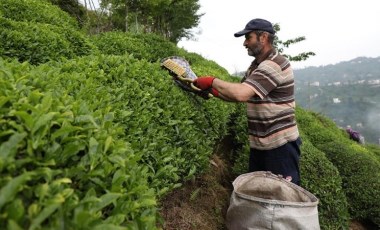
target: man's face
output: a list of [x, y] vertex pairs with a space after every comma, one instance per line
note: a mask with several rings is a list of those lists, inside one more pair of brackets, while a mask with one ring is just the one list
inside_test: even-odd
[[251, 56], [257, 57], [262, 51], [263, 49], [263, 45], [260, 43], [259, 38], [254, 31], [249, 33], [245, 35], [245, 40], [243, 44], [247, 49], [248, 51], [248, 55]]

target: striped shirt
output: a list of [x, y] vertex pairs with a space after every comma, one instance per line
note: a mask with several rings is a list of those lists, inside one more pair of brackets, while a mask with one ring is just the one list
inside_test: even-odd
[[277, 50], [273, 49], [263, 61], [257, 64], [255, 59], [251, 65], [242, 81], [242, 83], [250, 87], [254, 90], [255, 94], [247, 103], [248, 126], [250, 147], [255, 149], [268, 150], [279, 147], [291, 141], [295, 141], [299, 136], [298, 128], [295, 119], [294, 77], [293, 71], [287, 58], [279, 54]]

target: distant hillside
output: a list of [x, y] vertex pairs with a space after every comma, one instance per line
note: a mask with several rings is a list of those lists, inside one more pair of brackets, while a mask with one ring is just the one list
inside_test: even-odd
[[380, 62], [380, 57], [374, 58], [359, 57], [350, 61], [342, 62], [337, 64], [317, 67], [311, 67], [299, 70], [295, 70], [296, 88], [296, 97], [298, 105], [307, 109], [315, 111], [323, 114], [334, 120], [336, 124], [344, 128], [349, 125], [363, 134], [367, 142], [375, 143], [379, 143], [380, 133], [380, 125], [378, 125], [380, 118], [380, 70], [379, 66]]
[[295, 74], [297, 82], [301, 83], [305, 83], [319, 81], [321, 85], [332, 83], [338, 81], [348, 83], [354, 83], [361, 80], [369, 80], [380, 79], [380, 57], [375, 58], [359, 57], [352, 60], [338, 63], [333, 65], [329, 65], [316, 67], [310, 67], [302, 69], [295, 70]]

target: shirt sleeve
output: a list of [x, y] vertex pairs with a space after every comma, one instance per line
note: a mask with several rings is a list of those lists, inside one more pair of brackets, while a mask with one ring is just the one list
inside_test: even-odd
[[274, 89], [280, 84], [281, 76], [281, 69], [279, 65], [274, 62], [270, 60], [266, 60], [261, 63], [260, 64], [249, 76], [247, 76], [243, 83], [253, 88], [253, 89], [258, 96], [262, 99], [265, 97]]

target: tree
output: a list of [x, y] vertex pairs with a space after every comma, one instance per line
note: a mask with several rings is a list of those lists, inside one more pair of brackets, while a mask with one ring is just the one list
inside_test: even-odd
[[86, 9], [81, 5], [80, 5], [78, 0], [48, 0], [53, 4], [59, 6], [62, 10], [67, 12], [68, 13], [77, 20], [80, 26], [83, 26], [84, 22], [87, 20], [86, 17]]
[[161, 8], [162, 12], [155, 15], [156, 19], [157, 27], [159, 33], [162, 34], [172, 42], [177, 43], [182, 38], [192, 38], [193, 36], [191, 29], [198, 25], [203, 14], [198, 14], [200, 7], [198, 0], [174, 0], [170, 1], [165, 1], [169, 3], [165, 8]]
[[[280, 53], [282, 53], [291, 61], [301, 61], [306, 60], [311, 56], [315, 56], [315, 53], [310, 51], [301, 53], [296, 55], [297, 56], [292, 56], [288, 54], [285, 54], [283, 53], [285, 49], [289, 47], [291, 45], [305, 40], [307, 39], [303, 36], [302, 36], [291, 39], [284, 41], [279, 40], [276, 36], [275, 45]], [[280, 31], [280, 27], [278, 23], [274, 24], [274, 28], [276, 32]]]
[[181, 38], [191, 38], [192, 36], [190, 29], [195, 27], [199, 24], [202, 14], [197, 13], [200, 7], [198, 0], [103, 0], [100, 6], [108, 11], [113, 25], [117, 30], [137, 32], [151, 32], [161, 35], [176, 44]]

